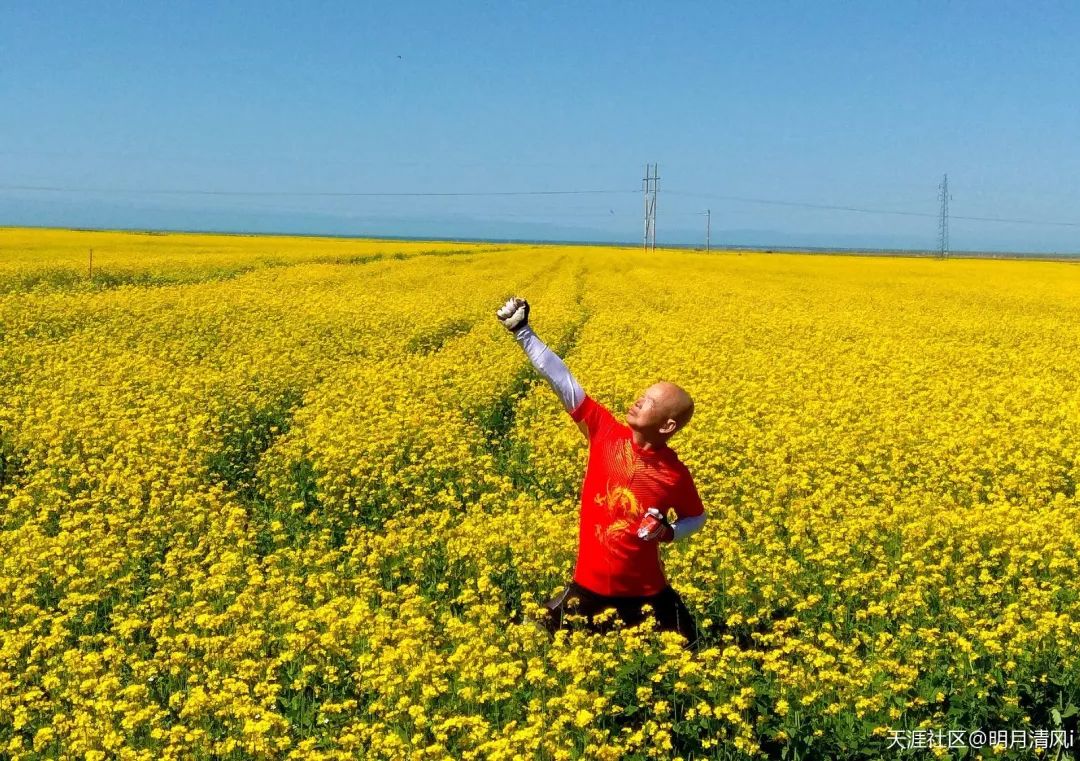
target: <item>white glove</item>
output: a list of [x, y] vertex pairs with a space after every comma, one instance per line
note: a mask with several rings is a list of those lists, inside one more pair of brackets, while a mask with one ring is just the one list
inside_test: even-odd
[[637, 536], [646, 541], [657, 540], [661, 542], [671, 542], [674, 538], [674, 529], [663, 513], [655, 507], [649, 507], [637, 531]]
[[527, 325], [530, 307], [527, 301], [518, 297], [511, 297], [502, 307], [496, 311], [496, 316], [509, 331], [515, 332]]

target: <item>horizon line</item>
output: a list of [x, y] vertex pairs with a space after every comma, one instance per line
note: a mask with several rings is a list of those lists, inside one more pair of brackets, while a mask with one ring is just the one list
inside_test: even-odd
[[[620, 240], [594, 241], [563, 239], [495, 237], [419, 236], [379, 234], [366, 235], [330, 233], [262, 231], [215, 229], [120, 227], [60, 227], [52, 225], [15, 225], [0, 225], [0, 230], [25, 229], [82, 232], [111, 232], [141, 234], [188, 234], [257, 237], [280, 237], [466, 243], [498, 243], [636, 248], [638, 244]], [[655, 249], [673, 249], [706, 252], [742, 251], [760, 253], [790, 253], [887, 256], [922, 258], [942, 258], [938, 250], [919, 248], [763, 245], [720, 244], [707, 246], [698, 243], [665, 243]], [[1080, 260], [1080, 252], [1050, 252], [959, 250], [950, 249], [947, 257], [1039, 260], [1072, 262]]]

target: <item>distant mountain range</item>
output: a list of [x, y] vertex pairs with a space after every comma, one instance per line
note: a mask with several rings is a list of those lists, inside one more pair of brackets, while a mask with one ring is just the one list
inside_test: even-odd
[[[622, 244], [639, 245], [642, 239], [636, 227], [632, 231], [544, 221], [511, 220], [473, 216], [436, 215], [424, 217], [390, 216], [366, 216], [298, 211], [192, 208], [146, 204], [123, 204], [116, 201], [7, 198], [0, 196], [0, 226], [31, 226], [100, 229], [122, 229], [436, 239]], [[932, 230], [925, 236], [897, 233], [799, 232], [752, 228], [714, 229], [711, 238], [713, 248], [850, 250], [927, 253], [935, 251], [937, 242]], [[969, 251], [983, 253], [1021, 253], [1080, 257], [1080, 241], [1071, 246], [1034, 245], [1022, 238], [1004, 236], [973, 238], [969, 236], [962, 241]], [[658, 220], [658, 245], [704, 247], [704, 229], [665, 228], [662, 213]]]

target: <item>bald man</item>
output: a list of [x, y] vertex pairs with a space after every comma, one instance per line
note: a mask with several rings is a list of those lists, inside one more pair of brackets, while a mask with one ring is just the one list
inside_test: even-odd
[[[696, 648], [698, 639], [694, 621], [677, 592], [667, 582], [659, 553], [659, 544], [683, 540], [702, 527], [706, 514], [690, 472], [666, 442], [689, 423], [695, 408], [689, 393], [672, 382], [660, 381], [648, 387], [627, 410], [623, 424], [605, 407], [586, 395], [563, 361], [538, 338], [529, 325], [529, 302], [514, 296], [495, 312], [498, 318], [519, 343], [540, 375], [547, 381], [589, 442], [589, 458], [582, 491], [578, 554], [572, 581], [546, 604], [545, 626], [552, 632], [561, 627], [566, 613], [582, 614], [593, 631], [607, 631], [611, 626], [594, 620], [595, 615], [611, 608], [627, 626], [641, 622], [645, 614], [643, 607], [650, 604], [659, 630], [679, 631], [686, 639], [688, 647]], [[667, 521], [669, 509], [678, 516], [674, 523]]]

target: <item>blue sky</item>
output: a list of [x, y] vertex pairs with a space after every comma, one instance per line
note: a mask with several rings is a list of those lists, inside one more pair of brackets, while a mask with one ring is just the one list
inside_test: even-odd
[[[954, 215], [1080, 222], [1080, 45], [1080, 5], [1065, 3], [640, 3], [632, 2], [364, 3], [97, 3], [6, 3], [0, 10], [0, 223], [436, 236], [640, 240], [643, 164], [659, 162], [658, 242], [687, 243], [704, 239], [704, 209], [712, 208], [713, 242], [933, 248], [936, 244], [937, 183], [949, 172]], [[953, 248], [1080, 252], [1080, 227], [952, 220]], [[581, 196], [348, 197], [168, 195], [96, 191], [205, 190], [280, 192], [470, 192], [588, 189], [624, 192]], [[734, 197], [924, 213], [925, 217], [848, 212], [737, 201]], [[74, 192], [29, 191], [18, 187], [63, 187]]]

